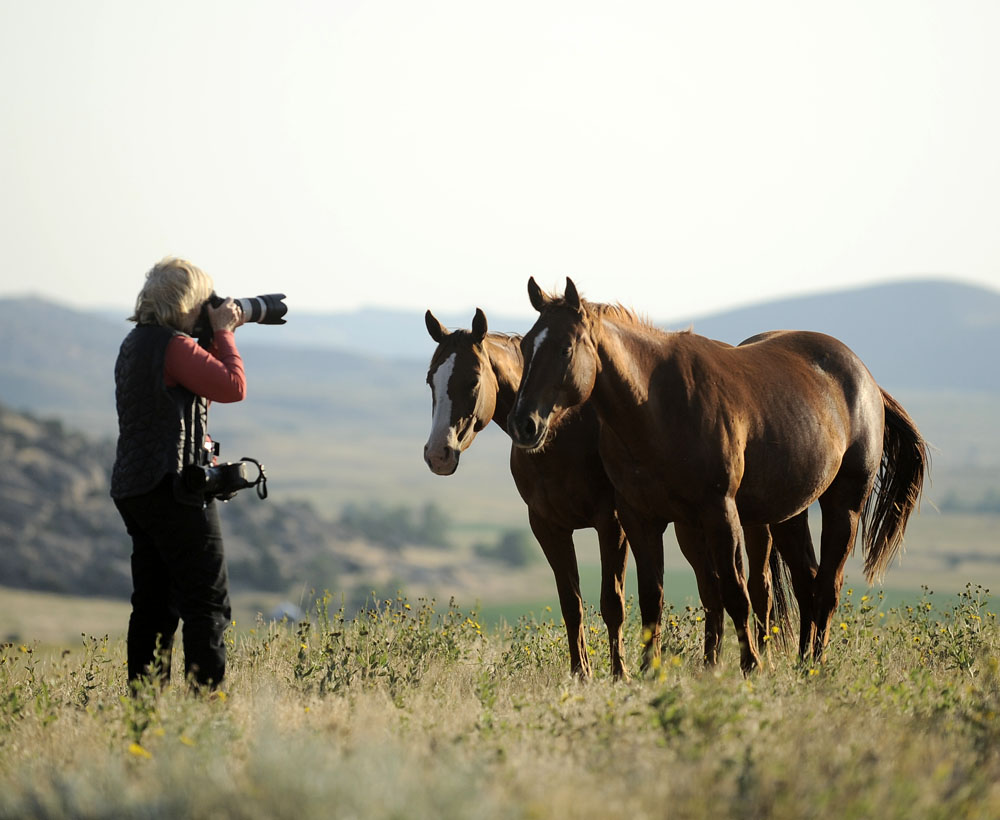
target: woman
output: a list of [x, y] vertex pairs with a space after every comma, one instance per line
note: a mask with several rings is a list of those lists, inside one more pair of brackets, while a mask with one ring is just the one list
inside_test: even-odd
[[[134, 545], [131, 559], [133, 590], [127, 645], [129, 683], [147, 675], [164, 684], [169, 678], [173, 637], [182, 619], [187, 679], [200, 686], [218, 687], [225, 673], [224, 632], [231, 618], [223, 544], [215, 502], [185, 488], [181, 475], [184, 466], [211, 464], [214, 453], [206, 428], [209, 401], [234, 402], [244, 399], [246, 386], [242, 361], [232, 332], [244, 322], [241, 311], [231, 298], [214, 309], [206, 302], [213, 293], [213, 280], [197, 267], [179, 258], [166, 258], [151, 269], [135, 303], [134, 328], [123, 341], [115, 367], [119, 435], [110, 491]], [[192, 336], [204, 306], [215, 334], [210, 349], [203, 349]]]

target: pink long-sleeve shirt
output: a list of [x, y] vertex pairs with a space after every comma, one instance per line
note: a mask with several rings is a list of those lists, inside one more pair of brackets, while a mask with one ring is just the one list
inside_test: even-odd
[[217, 330], [214, 335], [214, 342], [210, 351], [202, 348], [194, 338], [184, 335], [175, 335], [167, 345], [164, 373], [165, 383], [168, 387], [180, 385], [194, 393], [212, 401], [227, 403], [242, 401], [246, 394], [246, 382], [242, 359], [236, 347], [233, 332], [228, 330]]

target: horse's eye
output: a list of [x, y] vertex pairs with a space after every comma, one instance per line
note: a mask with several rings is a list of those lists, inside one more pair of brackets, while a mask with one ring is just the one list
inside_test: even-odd
[[564, 358], [570, 358], [572, 355], [573, 349], [572, 345], [567, 345], [562, 349], [561, 354]]

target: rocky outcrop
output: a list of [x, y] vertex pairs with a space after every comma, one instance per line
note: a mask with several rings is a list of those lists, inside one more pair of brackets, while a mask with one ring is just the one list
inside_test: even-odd
[[109, 442], [94, 442], [77, 433], [67, 432], [58, 421], [45, 421], [0, 407], [0, 585], [78, 594], [127, 595], [130, 590], [128, 538], [108, 493], [108, 468], [114, 453]]

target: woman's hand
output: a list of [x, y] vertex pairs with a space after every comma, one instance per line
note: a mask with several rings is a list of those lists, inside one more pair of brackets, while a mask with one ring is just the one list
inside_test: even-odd
[[207, 310], [213, 330], [226, 330], [233, 331], [245, 322], [242, 310], [233, 298], [227, 298], [219, 307], [214, 308], [209, 304]]

